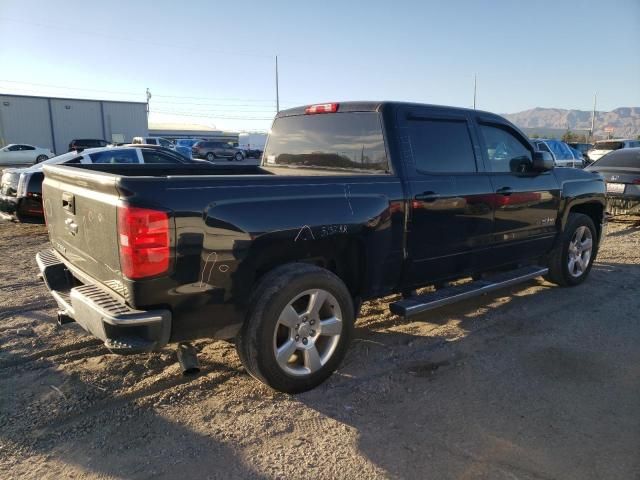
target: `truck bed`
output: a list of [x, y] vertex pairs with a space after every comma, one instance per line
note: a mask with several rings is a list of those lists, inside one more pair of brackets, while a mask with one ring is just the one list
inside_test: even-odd
[[161, 177], [168, 176], [193, 176], [210, 175], [250, 175], [271, 174], [257, 165], [221, 165], [201, 163], [195, 164], [104, 164], [77, 164], [64, 166], [61, 168], [71, 168], [94, 172], [101, 172], [113, 175], [119, 175], [136, 177], [141, 176]]

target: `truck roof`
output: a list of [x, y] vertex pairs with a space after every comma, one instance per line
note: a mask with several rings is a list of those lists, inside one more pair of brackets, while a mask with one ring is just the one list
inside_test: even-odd
[[[387, 107], [407, 106], [422, 107], [427, 107], [452, 110], [462, 112], [473, 112], [503, 120], [503, 118], [493, 113], [485, 111], [466, 108], [442, 105], [428, 104], [413, 102], [389, 101], [349, 101], [345, 102], [324, 102], [327, 103], [338, 103], [339, 107], [338, 112], [372, 112], [379, 111]], [[280, 111], [275, 118], [292, 116], [305, 114], [305, 109], [313, 105], [320, 105], [318, 104], [309, 104]]]

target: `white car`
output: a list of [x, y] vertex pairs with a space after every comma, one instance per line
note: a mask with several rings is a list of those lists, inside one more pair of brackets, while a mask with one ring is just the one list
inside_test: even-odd
[[612, 151], [627, 148], [635, 148], [640, 147], [640, 140], [624, 139], [616, 139], [612, 140], [595, 141], [593, 148], [588, 151], [587, 154], [591, 162], [598, 160], [606, 154]]
[[7, 165], [30, 164], [39, 163], [54, 156], [53, 152], [47, 149], [25, 144], [10, 144], [0, 149], [0, 165]]

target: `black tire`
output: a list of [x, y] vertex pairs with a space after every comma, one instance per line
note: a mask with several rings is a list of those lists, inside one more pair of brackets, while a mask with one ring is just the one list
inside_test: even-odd
[[[259, 283], [252, 296], [244, 325], [236, 341], [236, 349], [242, 363], [250, 375], [276, 390], [287, 393], [299, 393], [312, 389], [326, 380], [336, 369], [344, 358], [353, 333], [354, 309], [352, 298], [342, 280], [328, 270], [313, 265], [298, 263], [290, 263], [277, 268], [264, 276]], [[341, 330], [331, 354], [316, 372], [294, 375], [289, 373], [276, 361], [275, 348], [276, 343], [275, 336], [280, 315], [292, 300], [302, 293], [314, 289], [321, 289], [330, 293], [337, 302], [341, 312]]]
[[36, 158], [35, 163], [39, 163], [48, 159], [47, 155], [40, 155]]
[[239, 152], [238, 151], [235, 155], [235, 159], [236, 161], [240, 161], [244, 160], [244, 156]]
[[207, 153], [205, 157], [208, 161], [212, 162], [216, 159], [216, 155], [214, 153], [210, 152], [208, 153]]
[[[551, 282], [561, 286], [576, 286], [583, 282], [589, 274], [596, 256], [598, 248], [598, 240], [597, 231], [593, 222], [589, 216], [578, 213], [570, 213], [564, 230], [556, 246], [550, 255], [548, 264], [549, 272], [546, 277]], [[569, 265], [570, 255], [569, 250], [575, 234], [581, 227], [586, 227], [590, 232], [592, 244], [590, 256], [587, 265], [579, 275], [572, 274], [569, 270]]]

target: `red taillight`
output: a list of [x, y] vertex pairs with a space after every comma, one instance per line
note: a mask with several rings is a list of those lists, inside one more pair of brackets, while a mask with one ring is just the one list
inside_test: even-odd
[[149, 209], [126, 206], [120, 206], [118, 210], [118, 226], [121, 268], [124, 276], [131, 279], [138, 279], [162, 274], [168, 270], [170, 257], [169, 232], [169, 219], [166, 212]]
[[633, 184], [640, 185], [640, 178], [636, 178], [638, 179], [634, 179], [632, 182]]
[[339, 103], [326, 103], [322, 104], [312, 105], [305, 108], [305, 114], [329, 113], [334, 113], [338, 111]]

